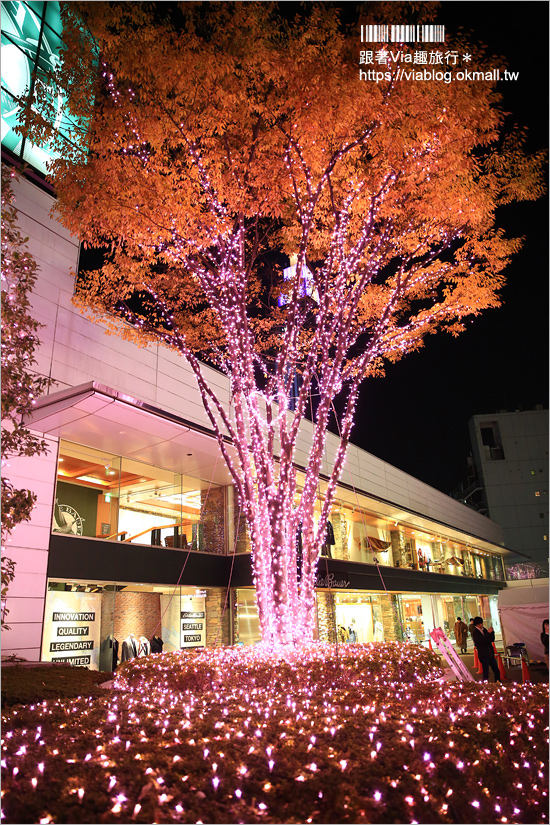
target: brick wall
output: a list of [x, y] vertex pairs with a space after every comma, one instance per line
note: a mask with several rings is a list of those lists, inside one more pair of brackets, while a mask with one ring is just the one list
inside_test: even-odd
[[398, 531], [392, 531], [390, 535], [394, 565], [399, 561], [399, 566], [404, 567], [408, 566], [405, 535]]
[[201, 506], [200, 523], [202, 528], [201, 551], [219, 554], [225, 554], [225, 488], [213, 488], [201, 491]]
[[229, 595], [225, 588], [211, 588], [206, 590], [206, 646], [223, 645], [231, 644], [230, 633], [230, 615], [231, 605]]
[[333, 593], [323, 592], [317, 592], [317, 599], [318, 635], [319, 641], [334, 643], [336, 642], [336, 627], [335, 604], [335, 597]]
[[334, 513], [330, 519], [333, 526], [335, 542], [335, 546], [331, 548], [332, 555], [337, 558], [345, 560], [349, 560], [348, 540], [347, 529], [347, 521], [344, 515], [340, 513]]
[[383, 629], [384, 627], [384, 637], [385, 641], [403, 641], [403, 636], [397, 603], [398, 597], [393, 594], [379, 596], [381, 610]]
[[231, 606], [233, 621], [233, 636], [232, 643], [237, 645], [240, 641], [239, 619], [238, 606], [238, 590], [232, 589], [230, 593], [231, 602]]
[[[143, 592], [117, 592], [113, 600], [111, 595], [102, 597], [102, 635], [104, 635], [103, 628], [114, 627], [114, 630], [107, 630], [107, 633], [114, 632], [115, 637], [121, 643], [128, 635], [143, 636], [150, 640], [155, 631], [159, 634], [161, 613], [159, 593]], [[104, 602], [106, 612], [105, 616], [106, 624], [103, 626], [104, 616]], [[109, 622], [110, 615], [114, 621]]]
[[251, 545], [250, 536], [247, 528], [246, 519], [243, 511], [239, 507], [236, 502], [234, 510], [235, 514], [236, 544], [236, 553], [245, 553], [251, 551]]

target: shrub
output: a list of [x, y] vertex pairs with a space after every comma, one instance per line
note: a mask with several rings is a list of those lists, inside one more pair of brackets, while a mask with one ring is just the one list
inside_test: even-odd
[[42, 822], [209, 823], [429, 823], [543, 823], [547, 812], [547, 686], [444, 683], [436, 657], [425, 649], [409, 645], [319, 646], [303, 647], [286, 654], [261, 648], [215, 649], [152, 656], [123, 665], [116, 678], [117, 689], [96, 699], [84, 698], [11, 709], [4, 715], [4, 821], [8, 823]]

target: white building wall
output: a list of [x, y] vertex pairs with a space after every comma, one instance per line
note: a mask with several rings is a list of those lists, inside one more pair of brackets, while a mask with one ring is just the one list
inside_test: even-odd
[[[83, 316], [71, 303], [74, 281], [72, 273], [78, 266], [77, 242], [48, 214], [55, 200], [24, 179], [17, 189], [17, 205], [23, 203], [21, 220], [30, 239], [29, 248], [41, 266], [35, 306], [47, 327], [41, 332], [40, 371], [53, 377], [57, 385], [50, 390], [69, 388], [88, 381], [96, 381], [204, 426], [210, 426], [191, 370], [178, 354], [160, 346], [139, 347], [134, 343], [106, 333], [102, 327]], [[503, 541], [499, 527], [483, 516], [424, 483], [352, 445], [349, 449], [345, 468], [341, 477], [342, 482], [395, 504], [396, 509], [411, 510], [427, 517], [496, 543]], [[229, 403], [229, 383], [226, 377], [215, 370], [205, 367], [205, 373], [227, 407]], [[304, 422], [299, 439], [296, 459], [298, 464], [307, 465], [312, 429], [308, 422]], [[329, 474], [340, 442], [336, 436], [328, 434], [323, 472]]]
[[2, 655], [6, 657], [15, 654], [31, 661], [40, 661], [42, 625], [47, 581], [47, 570], [52, 511], [55, 491], [58, 445], [56, 439], [46, 438], [50, 448], [47, 454], [30, 458], [18, 457], [11, 459], [5, 469], [5, 473], [16, 489], [28, 489], [36, 494], [37, 500], [29, 521], [16, 526], [8, 540], [5, 554], [16, 563], [15, 577], [9, 589], [6, 604], [8, 612], [6, 619], [11, 630], [2, 632]]

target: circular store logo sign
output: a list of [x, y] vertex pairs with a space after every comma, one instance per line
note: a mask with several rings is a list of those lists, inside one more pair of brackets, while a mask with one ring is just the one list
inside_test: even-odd
[[83, 519], [74, 508], [69, 505], [64, 504], [60, 504], [56, 501], [54, 511], [53, 528], [54, 532], [59, 532], [67, 534], [79, 535], [83, 535]]

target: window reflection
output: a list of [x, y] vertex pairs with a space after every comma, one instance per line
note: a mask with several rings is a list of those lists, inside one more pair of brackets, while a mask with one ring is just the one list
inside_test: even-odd
[[52, 526], [52, 532], [140, 544], [152, 544], [163, 547], [221, 553], [225, 552], [224, 520], [225, 504], [225, 489], [209, 481], [173, 472], [132, 459], [113, 455], [102, 451], [62, 441], [60, 445], [56, 494]]
[[[177, 473], [133, 459], [61, 440], [57, 476], [57, 485], [52, 524], [52, 532], [130, 543], [221, 554], [232, 552], [251, 552], [250, 538], [243, 515], [239, 510], [233, 488], [220, 486], [186, 473]], [[339, 501], [333, 506], [321, 551], [322, 557], [387, 567], [398, 567], [424, 572], [497, 580], [504, 579], [502, 559], [498, 556], [392, 520], [363, 508]], [[315, 522], [320, 518], [322, 503], [320, 499], [315, 506]], [[299, 504], [299, 490], [296, 499]]]

